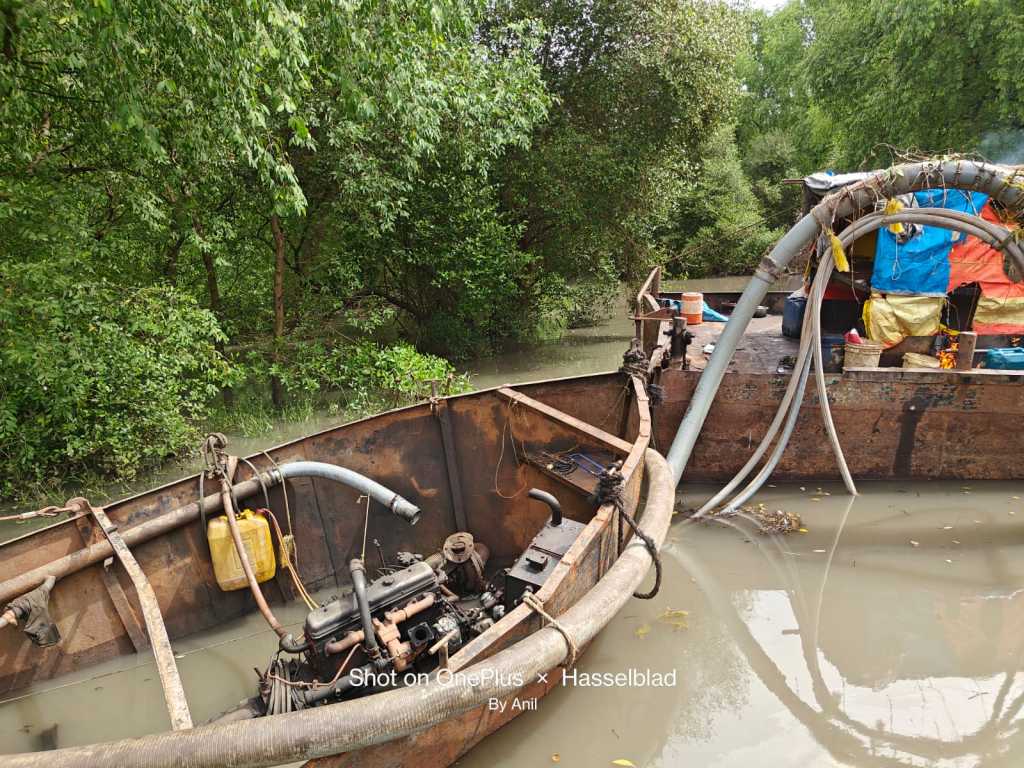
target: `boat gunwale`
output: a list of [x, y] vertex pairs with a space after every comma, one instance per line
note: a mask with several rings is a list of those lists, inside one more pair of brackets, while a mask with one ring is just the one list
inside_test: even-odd
[[[308, 440], [324, 436], [337, 430], [366, 422], [386, 416], [429, 407], [432, 400], [427, 399], [342, 422], [271, 446], [243, 457], [248, 460], [265, 458], [263, 453], [271, 453], [290, 448]], [[469, 392], [440, 397], [436, 400], [451, 401], [495, 393], [505, 387], [524, 387], [595, 378], [613, 376], [621, 372], [614, 370], [520, 382], [515, 384], [505, 383]], [[197, 480], [202, 471], [181, 476], [157, 486], [120, 498], [102, 505], [104, 509], [109, 511], [126, 504], [138, 501], [146, 496], [163, 492], [185, 482]], [[82, 517], [89, 517], [86, 512], [60, 518], [47, 525], [35, 528], [20, 535], [0, 542], [0, 553], [8, 546], [75, 521]]]

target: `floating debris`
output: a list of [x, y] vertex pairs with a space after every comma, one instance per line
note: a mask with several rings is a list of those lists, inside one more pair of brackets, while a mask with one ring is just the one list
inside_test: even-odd
[[688, 629], [688, 625], [686, 619], [689, 615], [688, 611], [679, 609], [674, 609], [668, 607], [658, 616], [658, 620], [673, 627], [675, 631], [682, 629]]
[[920, 546], [919, 542], [915, 540], [910, 540], [909, 542], [911, 546], [916, 548]]
[[712, 520], [731, 518], [741, 514], [753, 519], [758, 525], [758, 532], [765, 535], [779, 534], [783, 535], [799, 531], [806, 533], [806, 529], [802, 525], [802, 520], [799, 514], [778, 509], [773, 511], [766, 510], [764, 503], [760, 503], [756, 507], [746, 506], [725, 513], [717, 511], [708, 514], [707, 518]]
[[650, 633], [651, 627], [645, 624], [635, 629], [635, 636], [639, 639], [645, 639], [646, 635]]

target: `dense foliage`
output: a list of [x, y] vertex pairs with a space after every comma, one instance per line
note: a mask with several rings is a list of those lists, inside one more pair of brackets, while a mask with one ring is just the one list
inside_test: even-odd
[[795, 189], [780, 189], [780, 179], [829, 168], [843, 171], [885, 166], [903, 156], [982, 151], [992, 160], [1024, 163], [1024, 91], [1020, 78], [1019, 56], [1024, 44], [1024, 17], [1019, 0], [791, 0], [776, 13], [748, 12], [751, 45], [739, 64], [744, 85], [737, 132], [744, 166], [771, 217], [786, 218], [798, 202]]
[[657, 0], [653, 3], [508, 0], [400, 0], [388, 4], [358, 0], [0, 0], [0, 240], [3, 244], [0, 389], [3, 393], [0, 467], [11, 487], [25, 480], [91, 469], [122, 475], [185, 446], [219, 386], [248, 399], [268, 381], [275, 405], [327, 391], [346, 393], [352, 402], [423, 397], [434, 379], [448, 392], [465, 385], [448, 362], [424, 352], [459, 358], [596, 318], [622, 277], [637, 277], [664, 246], [653, 234], [673, 215], [673, 193], [734, 101], [733, 57], [742, 40], [734, 12], [717, 0]]
[[224, 338], [211, 312], [196, 306], [195, 299], [167, 286], [150, 286], [127, 291], [70, 263], [34, 264], [0, 264], [0, 285], [5, 286], [0, 318], [0, 494], [14, 493], [16, 482], [40, 482], [51, 476], [55, 455], [62, 458], [61, 470], [67, 480], [90, 468], [129, 478], [141, 465], [176, 453], [184, 443], [197, 439], [195, 424], [206, 412], [210, 399], [229, 381], [230, 369], [214, 348]]

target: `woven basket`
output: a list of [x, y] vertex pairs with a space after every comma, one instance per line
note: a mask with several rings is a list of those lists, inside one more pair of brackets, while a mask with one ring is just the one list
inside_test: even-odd
[[846, 342], [843, 366], [845, 370], [851, 368], [865, 368], [878, 367], [883, 345], [871, 342], [864, 342], [857, 344]]

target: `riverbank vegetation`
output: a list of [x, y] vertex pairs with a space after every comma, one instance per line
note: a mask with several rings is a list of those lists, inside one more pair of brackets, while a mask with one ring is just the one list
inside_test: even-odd
[[792, 218], [798, 194], [780, 180], [826, 167], [851, 168], [889, 163], [892, 147], [936, 150], [977, 148], [988, 128], [1019, 129], [1024, 112], [1014, 60], [1024, 35], [1011, 1], [793, 0], [771, 15], [715, 0], [544, 0], [402, 0], [385, 4], [355, 0], [0, 0], [0, 495], [12, 496], [29, 483], [99, 472], [124, 477], [194, 444], [197, 429], [245, 404], [260, 413], [305, 405], [326, 394], [344, 412], [425, 397], [433, 380], [447, 393], [467, 386], [456, 364], [514, 341], [554, 337], [569, 325], [594, 322], [613, 305], [621, 281], [636, 281], [655, 262], [689, 277], [747, 271]]

